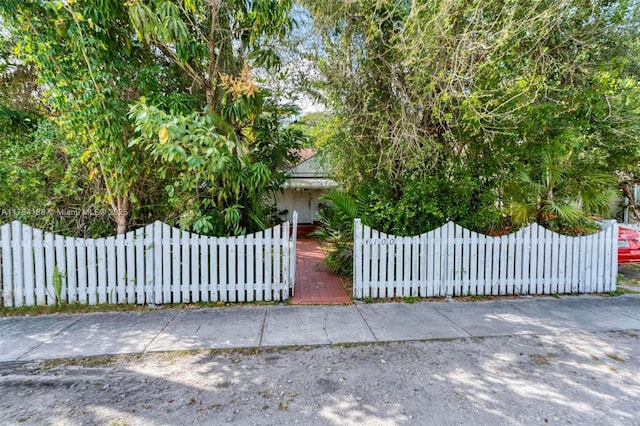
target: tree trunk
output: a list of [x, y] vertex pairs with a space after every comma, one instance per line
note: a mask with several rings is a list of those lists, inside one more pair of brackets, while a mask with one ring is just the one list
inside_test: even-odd
[[128, 196], [122, 196], [116, 198], [115, 202], [115, 206], [113, 208], [113, 212], [115, 219], [117, 227], [116, 234], [118, 235], [126, 233], [128, 229], [128, 225], [130, 214], [130, 204]]

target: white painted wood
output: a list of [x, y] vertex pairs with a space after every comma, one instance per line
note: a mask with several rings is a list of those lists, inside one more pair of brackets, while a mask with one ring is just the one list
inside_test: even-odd
[[286, 221], [282, 226], [282, 258], [281, 265], [283, 280], [283, 290], [282, 301], [287, 300], [292, 297], [295, 289], [295, 277], [293, 277], [290, 270], [291, 266], [291, 255], [295, 262], [295, 248], [293, 243], [290, 239], [290, 224]]
[[203, 302], [210, 302], [210, 297], [211, 287], [209, 275], [209, 248], [207, 242], [207, 237], [200, 235], [198, 239], [199, 250], [200, 256], [199, 266], [200, 278], [200, 297]]
[[556, 241], [558, 245], [557, 270], [557, 288], [556, 292], [559, 294], [563, 294], [567, 293], [566, 288], [566, 271], [570, 266], [567, 262], [567, 256], [566, 249], [567, 243], [570, 237], [558, 235], [557, 234]]
[[523, 254], [525, 250], [523, 247], [525, 243], [525, 234], [519, 233], [515, 233], [514, 236], [515, 243], [514, 252], [514, 259], [513, 286], [513, 293], [517, 295], [522, 294], [522, 275], [523, 267], [525, 259]]
[[107, 259], [107, 303], [113, 304], [117, 304], [118, 281], [116, 251], [116, 237], [109, 237], [105, 239], [105, 247]]
[[478, 294], [478, 263], [479, 259], [478, 250], [478, 233], [469, 230], [470, 245], [469, 260], [469, 271], [468, 275], [469, 283], [469, 288], [468, 290], [471, 295], [475, 295]]
[[558, 273], [559, 251], [559, 234], [554, 232], [550, 232], [551, 240], [549, 243], [551, 247], [549, 253], [551, 254], [549, 260], [551, 269], [550, 278], [550, 294], [558, 294], [558, 279], [559, 271]]
[[491, 271], [492, 275], [490, 292], [487, 294], [496, 295], [500, 295], [501, 285], [501, 275], [500, 266], [501, 254], [502, 250], [501, 237], [492, 237], [492, 266]]
[[[418, 290], [420, 297], [427, 297], [428, 292], [427, 289], [429, 285], [428, 268], [428, 259], [429, 255], [428, 250], [428, 237], [426, 233], [420, 235], [419, 240], [419, 271], [420, 277], [419, 286]], [[375, 251], [377, 253], [376, 247], [374, 247]]]
[[13, 260], [12, 264], [13, 274], [14, 302], [14, 306], [20, 307], [25, 305], [24, 296], [24, 287], [23, 278], [24, 274], [23, 261], [22, 234], [22, 224], [15, 220], [12, 224], [12, 242], [11, 240], [12, 246]]
[[499, 282], [498, 286], [500, 295], [507, 295], [507, 286], [508, 262], [509, 261], [508, 254], [508, 250], [509, 246], [508, 239], [509, 239], [508, 235], [503, 235], [498, 238], [498, 243], [500, 247], [499, 253], [499, 261], [498, 265], [499, 271]]
[[[227, 238], [217, 238], [218, 246], [218, 255], [219, 280], [218, 285], [219, 293], [219, 297], [221, 301], [227, 302], [229, 299], [229, 292], [227, 276], [228, 267], [227, 254]], [[261, 297], [257, 300], [263, 300]], [[262, 280], [262, 276], [260, 276], [260, 280]]]
[[598, 253], [600, 254], [597, 258], [597, 262], [598, 268], [595, 285], [594, 291], [600, 293], [605, 292], [607, 282], [608, 274], [606, 270], [605, 263], [607, 263], [607, 253], [605, 240], [607, 236], [608, 229], [603, 230], [597, 235], [598, 245]]
[[354, 224], [354, 270], [353, 272], [354, 286], [353, 290], [355, 299], [363, 299], [363, 290], [364, 285], [363, 280], [363, 263], [361, 257], [363, 242], [362, 238], [363, 234], [363, 226], [360, 219], [355, 219]]
[[218, 249], [217, 238], [208, 238], [208, 245], [210, 253], [209, 261], [210, 263], [209, 273], [209, 277], [211, 284], [210, 301], [216, 302], [220, 300], [219, 275], [219, 262]]
[[117, 270], [116, 277], [116, 297], [114, 303], [119, 304], [123, 304], [127, 303], [126, 295], [127, 287], [127, 270], [126, 266], [127, 260], [127, 253], [124, 234], [116, 235], [115, 242]]
[[449, 244], [453, 246], [453, 258], [449, 258], [449, 263], [453, 263], [453, 268], [451, 271], [451, 296], [463, 296], [462, 281], [462, 271], [464, 268], [462, 261], [462, 256], [464, 247], [462, 227], [455, 225], [453, 227], [453, 235], [449, 242]]
[[54, 235], [51, 233], [45, 233], [44, 238], [45, 269], [45, 305], [55, 305], [55, 292], [53, 288], [53, 274], [55, 263], [55, 258]]
[[545, 294], [545, 269], [546, 233], [545, 229], [536, 224], [538, 234], [537, 255], [537, 277], [536, 292], [533, 294]]
[[171, 245], [172, 267], [171, 292], [171, 301], [168, 303], [181, 303], [181, 280], [182, 276], [181, 269], [181, 231], [176, 228], [171, 228]]
[[433, 264], [433, 296], [438, 297], [444, 296], [446, 292], [445, 285], [445, 274], [443, 274], [443, 266], [445, 259], [446, 251], [443, 238], [443, 232], [444, 228], [440, 227], [433, 231], [432, 231], [434, 249]]
[[478, 254], [477, 267], [477, 285], [476, 294], [480, 295], [484, 295], [486, 286], [487, 279], [486, 272], [487, 268], [486, 264], [487, 260], [486, 255], [488, 247], [488, 237], [482, 234], [478, 234], [477, 237], [478, 248], [477, 249]]
[[[297, 232], [298, 220], [299, 220], [297, 211], [294, 211], [292, 219], [292, 227], [291, 246], [291, 250], [289, 258], [290, 265], [289, 266], [290, 279], [291, 295], [293, 295], [293, 290], [295, 287], [296, 276], [297, 248]], [[289, 224], [287, 221], [287, 233], [288, 231]]]
[[76, 253], [76, 257], [77, 265], [76, 263], [77, 275], [77, 301], [82, 304], [87, 304], [87, 263], [86, 244], [86, 240], [75, 237], [74, 241]]
[[[245, 279], [246, 285], [246, 297], [248, 302], [254, 302], [256, 295], [255, 275], [254, 275], [256, 259], [255, 256], [255, 252], [254, 235], [249, 235], [245, 237], [246, 267], [246, 275]], [[286, 249], [289, 250], [289, 242], [287, 238]], [[291, 278], [287, 277], [287, 281]], [[288, 224], [286, 224], [287, 228], [288, 231]], [[285, 260], [282, 261], [286, 264]]]
[[519, 278], [519, 294], [530, 294], [529, 288], [530, 282], [530, 270], [532, 250], [531, 247], [531, 226], [522, 229], [522, 244], [519, 244], [521, 261], [519, 261], [520, 266], [519, 269], [520, 273]]
[[507, 235], [507, 241], [508, 245], [507, 252], [507, 265], [505, 288], [505, 293], [511, 295], [515, 294], [515, 273], [516, 251], [516, 239], [514, 233], [512, 233]]
[[33, 241], [33, 228], [26, 225], [22, 225], [22, 240], [21, 244], [23, 251], [23, 261], [22, 265], [23, 269], [23, 293], [25, 306], [35, 306], [35, 281], [34, 272]]
[[404, 253], [404, 244], [403, 237], [393, 236], [393, 238], [395, 253], [394, 263], [395, 267], [395, 276], [394, 285], [395, 297], [405, 297], [403, 283], [404, 279], [404, 275], [403, 273], [405, 270], [404, 262], [405, 258]]
[[43, 234], [41, 230], [34, 228], [33, 231], [33, 255], [35, 271], [34, 281], [35, 287], [35, 305], [46, 305], [46, 292], [45, 264], [44, 241]]
[[191, 267], [190, 294], [189, 303], [199, 303], [201, 299], [201, 288], [202, 284], [200, 271], [201, 267], [200, 262], [200, 239], [198, 234], [191, 234], [189, 242], [191, 253]]
[[[407, 283], [410, 287], [411, 295], [415, 297], [420, 297], [419, 286], [421, 279], [419, 272], [419, 257], [420, 249], [419, 251], [420, 236], [415, 236], [413, 237], [408, 237], [409, 242], [411, 245], [411, 251], [412, 255], [411, 260], [411, 280]], [[373, 245], [371, 248], [373, 249]]]
[[[237, 290], [237, 238], [228, 238], [227, 241], [228, 256], [227, 273], [227, 284], [229, 301], [234, 303], [238, 301]], [[268, 246], [267, 249], [271, 249]], [[270, 257], [270, 250], [269, 255]]]
[[586, 238], [579, 238], [579, 251], [578, 253], [579, 265], [578, 269], [579, 273], [578, 288], [577, 293], [585, 293], [587, 284], [587, 267], [590, 262], [587, 262], [586, 256], [587, 254], [587, 243]]
[[96, 249], [97, 284], [96, 293], [97, 299], [95, 304], [103, 304], [107, 303], [108, 297], [108, 284], [107, 277], [108, 265], [107, 261], [106, 238], [100, 238], [95, 241]]
[[[60, 276], [62, 282], [62, 286], [60, 294], [60, 303], [65, 303], [68, 301], [67, 296], [67, 276], [66, 255], [65, 238], [59, 235], [54, 235], [54, 242], [56, 258], [55, 260]], [[54, 291], [54, 300], [56, 296]]]
[[180, 254], [181, 263], [180, 267], [181, 271], [181, 281], [180, 290], [182, 303], [190, 303], [190, 293], [191, 279], [190, 272], [191, 272], [190, 241], [191, 237], [189, 232], [183, 231], [180, 234], [180, 238], [181, 256]]
[[125, 234], [126, 265], [126, 291], [125, 289], [126, 297], [126, 303], [131, 304], [136, 304], [136, 258], [135, 253], [136, 249], [135, 246], [136, 242], [135, 237], [135, 232], [132, 231]]
[[371, 228], [364, 226], [363, 229], [362, 240], [363, 238], [362, 251], [363, 260], [362, 273], [363, 293], [362, 298], [372, 297], [372, 276], [371, 253], [373, 245], [370, 244], [371, 234]]
[[[97, 264], [96, 239], [85, 239], [86, 255], [86, 263], [87, 275], [86, 297], [89, 305], [96, 305], [98, 302], [98, 271], [99, 265]], [[100, 269], [104, 269], [103, 265]]]
[[76, 246], [76, 239], [71, 237], [66, 237], [65, 240], [67, 267], [67, 303], [74, 303], [78, 302], [78, 275], [77, 258], [78, 254]]
[[13, 259], [11, 241], [12, 241], [11, 224], [5, 224], [0, 227], [0, 246], [2, 253], [2, 290], [3, 306], [8, 307], [14, 307], [14, 288], [15, 284], [13, 278]]
[[[284, 291], [285, 293], [284, 283], [280, 261], [282, 256], [283, 243], [281, 233], [281, 227], [280, 226], [272, 228], [273, 236], [273, 290], [274, 288], [273, 300], [284, 300]], [[242, 247], [241, 251], [244, 251], [244, 240], [238, 248]], [[244, 258], [242, 258], [243, 272], [243, 282], [244, 280]]]
[[[161, 265], [162, 271], [157, 285], [162, 288], [162, 298], [157, 298], [154, 303], [159, 303], [168, 304], [172, 303], [172, 266], [173, 262], [172, 247], [172, 242], [171, 238], [172, 234], [172, 229], [166, 224], [162, 223], [160, 226], [161, 230], [154, 237], [155, 242], [159, 245], [156, 249], [156, 270], [158, 270], [158, 265]], [[161, 256], [157, 254], [161, 252]]]
[[378, 230], [373, 230], [367, 227], [367, 232], [369, 233], [370, 245], [369, 249], [371, 254], [371, 291], [369, 296], [375, 299], [379, 298], [379, 293], [381, 284], [380, 271], [385, 269], [380, 267], [380, 251], [383, 247], [373, 242], [380, 238], [380, 234]]
[[146, 268], [145, 261], [145, 246], [144, 242], [145, 236], [145, 228], [138, 228], [134, 233], [135, 263], [135, 303], [140, 304], [145, 304], [145, 298]]
[[272, 238], [272, 229], [268, 229], [264, 231], [264, 249], [265, 253], [264, 270], [264, 301], [271, 301], [273, 296], [272, 263], [272, 251], [273, 247]]

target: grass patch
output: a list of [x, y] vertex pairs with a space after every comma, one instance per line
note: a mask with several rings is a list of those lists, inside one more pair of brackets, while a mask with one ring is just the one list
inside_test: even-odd
[[187, 303], [156, 305], [155, 306], [132, 304], [109, 304], [89, 305], [77, 303], [55, 305], [51, 306], [7, 307], [0, 307], [0, 317], [25, 316], [68, 314], [73, 314], [103, 312], [144, 311], [153, 311], [163, 309], [198, 309], [231, 306], [235, 305], [250, 306], [275, 305], [280, 303], [276, 301], [270, 302], [243, 302], [235, 303], [218, 301], [220, 302], [209, 302]]

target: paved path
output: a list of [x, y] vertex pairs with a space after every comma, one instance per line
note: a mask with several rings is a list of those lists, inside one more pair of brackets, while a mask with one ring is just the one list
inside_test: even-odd
[[340, 306], [296, 306], [278, 305], [244, 306], [203, 309], [162, 309], [140, 312], [123, 312], [0, 318], [0, 362], [6, 363], [60, 358], [202, 349], [264, 347], [299, 345], [320, 345], [363, 342], [383, 342], [532, 334], [541, 335], [603, 331], [632, 331], [636, 336], [640, 327], [640, 294], [615, 297], [581, 296], [526, 298], [476, 302], [425, 302], [413, 304], [397, 303], [356, 304]]
[[297, 239], [296, 281], [294, 295], [291, 302], [297, 305], [323, 305], [350, 304], [351, 300], [342, 285], [338, 277], [334, 274], [330, 272], [324, 263], [325, 255], [321, 249], [319, 243], [314, 239]]

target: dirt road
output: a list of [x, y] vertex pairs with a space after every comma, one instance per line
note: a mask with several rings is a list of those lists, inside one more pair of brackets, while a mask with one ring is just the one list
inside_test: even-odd
[[629, 331], [541, 336], [518, 336], [384, 344], [263, 350], [185, 352], [8, 365], [0, 366], [0, 423], [28, 425], [176, 425], [194, 424], [288, 425], [293, 424], [362, 425], [457, 424], [581, 424], [640, 425], [640, 339], [638, 333]]

